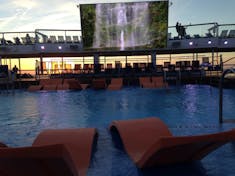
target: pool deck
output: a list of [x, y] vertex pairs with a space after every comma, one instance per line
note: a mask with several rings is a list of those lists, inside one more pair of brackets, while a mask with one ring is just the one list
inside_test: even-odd
[[[21, 88], [25, 89], [29, 87], [31, 85], [38, 85], [40, 80], [42, 79], [65, 78], [63, 79], [72, 78], [78, 79], [82, 84], [91, 84], [93, 79], [96, 78], [105, 78], [107, 84], [110, 84], [111, 80], [111, 78], [118, 77], [122, 77], [123, 79], [123, 85], [126, 86], [139, 86], [139, 77], [146, 76], [164, 76], [166, 81], [171, 85], [190, 84], [204, 84], [213, 86], [218, 87], [220, 78], [220, 74], [218, 72], [214, 73], [207, 73], [203, 75], [202, 74], [201, 72], [196, 72], [190, 71], [188, 72], [181, 72], [180, 76], [177, 72], [176, 72], [154, 73], [156, 74], [149, 73], [133, 74], [135, 73], [121, 74], [110, 74], [100, 73], [96, 74], [92, 73], [88, 74], [59, 74], [43, 75], [39, 75], [35, 78], [36, 77], [30, 78], [19, 78], [14, 81], [10, 81], [5, 79], [3, 80], [1, 77], [0, 84], [0, 88], [3, 89], [17, 89]], [[224, 86], [226, 88], [234, 88], [235, 86], [235, 78], [225, 79]]]

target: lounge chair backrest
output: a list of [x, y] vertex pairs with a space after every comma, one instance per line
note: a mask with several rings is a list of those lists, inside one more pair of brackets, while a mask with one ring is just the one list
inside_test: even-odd
[[61, 144], [55, 144], [57, 145], [52, 145], [32, 147], [12, 148], [0, 148], [0, 174], [4, 176], [41, 176], [46, 175], [67, 176], [78, 176], [78, 169], [74, 166], [70, 156], [65, 146]]
[[79, 43], [80, 41], [78, 36], [73, 36], [73, 42], [75, 43]]
[[67, 44], [68, 43], [72, 43], [72, 39], [71, 36], [65, 36]]
[[50, 36], [50, 41], [53, 43], [57, 43], [57, 41], [56, 36], [52, 35], [54, 36]]
[[147, 82], [151, 82], [151, 81], [150, 77], [140, 77], [139, 79], [140, 83]]
[[92, 80], [92, 87], [95, 89], [105, 89], [106, 87], [106, 82], [105, 78], [98, 78], [100, 79], [96, 79]]
[[152, 82], [163, 83], [163, 79], [164, 81], [163, 76], [160, 76], [156, 77], [157, 76], [153, 77], [152, 78]]
[[111, 83], [112, 84], [118, 84], [122, 85], [123, 83], [123, 78], [112, 78]]
[[64, 79], [63, 85], [64, 84], [68, 84], [69, 85], [69, 89], [76, 90], [82, 90], [82, 88], [79, 80], [71, 79]]
[[63, 80], [64, 79], [57, 78], [59, 79], [44, 79], [40, 80], [40, 85], [57, 85], [62, 84]]
[[235, 38], [235, 30], [230, 30], [228, 37], [233, 38]]
[[155, 143], [146, 151], [141, 160], [138, 161], [137, 165], [142, 168], [143, 167], [150, 167], [158, 165], [162, 165], [180, 163], [189, 162], [202, 159], [204, 157], [212, 151], [216, 149], [230, 141], [235, 138], [235, 129], [230, 131], [213, 134], [203, 135], [198, 136], [170, 137], [161, 137], [158, 142]]
[[226, 38], [227, 36], [228, 30], [222, 30], [221, 34], [220, 35], [221, 38]]
[[58, 36], [58, 42], [60, 43], [64, 43], [64, 36]]

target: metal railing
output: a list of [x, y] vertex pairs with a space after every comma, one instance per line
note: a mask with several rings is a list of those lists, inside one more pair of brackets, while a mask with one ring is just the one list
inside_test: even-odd
[[223, 117], [223, 86], [224, 78], [227, 74], [231, 73], [235, 73], [235, 68], [232, 68], [225, 70], [221, 76], [219, 84], [219, 123], [223, 123], [224, 122]]

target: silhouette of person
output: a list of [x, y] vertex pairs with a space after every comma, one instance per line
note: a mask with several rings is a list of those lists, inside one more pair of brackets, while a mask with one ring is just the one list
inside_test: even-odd
[[19, 37], [16, 37], [15, 39], [15, 43], [16, 45], [20, 45], [21, 43]]
[[35, 68], [36, 75], [39, 75], [40, 64], [41, 63], [37, 60], [36, 59]]
[[179, 36], [180, 26], [179, 22], [177, 22], [175, 28], [176, 26], [176, 30], [178, 34], [178, 38]]
[[15, 65], [12, 70], [12, 80], [15, 80], [17, 78], [17, 74], [18, 70], [17, 66]]
[[32, 44], [31, 38], [30, 37], [28, 33], [26, 35], [26, 44]]
[[12, 70], [15, 74], [16, 73], [18, 72], [18, 69], [16, 65], [15, 65]]

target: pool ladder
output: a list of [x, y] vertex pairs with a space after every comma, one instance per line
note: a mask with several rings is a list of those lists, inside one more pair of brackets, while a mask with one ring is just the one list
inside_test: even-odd
[[[221, 76], [220, 78], [219, 87], [219, 123], [221, 123], [225, 122], [225, 120], [223, 120], [223, 84], [225, 75], [231, 73], [235, 73], [235, 68], [231, 68], [226, 70], [225, 70]], [[234, 120], [226, 120], [227, 123], [228, 122], [235, 122]]]

